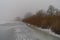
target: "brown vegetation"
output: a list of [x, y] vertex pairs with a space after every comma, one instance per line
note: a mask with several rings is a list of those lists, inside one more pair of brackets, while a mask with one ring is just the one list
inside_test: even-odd
[[53, 20], [51, 21], [53, 21], [51, 25], [51, 30], [57, 34], [60, 34], [60, 16], [58, 16]]
[[60, 16], [48, 16], [42, 17], [44, 16], [37, 16], [35, 15], [31, 17], [23, 20], [25, 22], [39, 27], [44, 28], [51, 28], [52, 31], [58, 34], [60, 34], [60, 18], [59, 20]]
[[[38, 27], [41, 27], [41, 28], [50, 28], [53, 32], [55, 32], [56, 34], [60, 34], [60, 11], [53, 6], [51, 5], [49, 7], [46, 13], [43, 10], [40, 10], [36, 13], [36, 15], [33, 15], [33, 16], [23, 19], [23, 22], [25, 22], [35, 26], [34, 25]], [[47, 13], [47, 14], [46, 14]]]

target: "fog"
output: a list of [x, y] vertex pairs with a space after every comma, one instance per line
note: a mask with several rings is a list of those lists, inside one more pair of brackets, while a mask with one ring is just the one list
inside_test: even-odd
[[35, 13], [37, 11], [41, 9], [47, 10], [48, 6], [51, 5], [55, 6], [55, 7], [60, 9], [60, 4], [59, 6], [60, 1], [59, 3], [60, 0], [0, 0], [0, 23], [4, 21], [6, 21], [6, 22], [10, 20], [13, 20], [14, 18], [19, 16], [19, 17], [23, 18], [26, 13], [29, 12]]

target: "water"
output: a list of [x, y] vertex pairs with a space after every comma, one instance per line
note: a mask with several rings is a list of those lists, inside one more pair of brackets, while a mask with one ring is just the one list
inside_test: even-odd
[[41, 31], [31, 28], [25, 25], [24, 23], [20, 22], [21, 23], [17, 22], [9, 22], [11, 23], [1, 24], [0, 25], [0, 40], [60, 40], [60, 38], [53, 36]]

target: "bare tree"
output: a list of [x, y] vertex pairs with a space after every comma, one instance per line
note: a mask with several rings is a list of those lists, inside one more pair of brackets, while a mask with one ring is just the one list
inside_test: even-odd
[[59, 14], [60, 16], [60, 10], [56, 8], [55, 10], [56, 12], [57, 17]]
[[32, 16], [32, 13], [31, 12], [27, 12], [27, 13], [24, 17], [24, 18], [28, 18]]
[[39, 10], [36, 15], [37, 15], [41, 16], [43, 11], [44, 10]]
[[46, 15], [44, 11], [45, 10], [39, 10], [36, 14], [36, 15], [41, 16], [45, 16]]
[[49, 15], [53, 16], [51, 15], [53, 15], [55, 10], [54, 6], [50, 5], [47, 11], [48, 14], [49, 12]]

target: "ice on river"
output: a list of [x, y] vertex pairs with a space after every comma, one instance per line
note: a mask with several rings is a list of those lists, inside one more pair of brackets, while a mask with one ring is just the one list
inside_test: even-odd
[[14, 22], [12, 23], [0, 24], [0, 40], [60, 40], [60, 38], [56, 37], [46, 33], [46, 32], [41, 31], [37, 30], [36, 30], [25, 25], [24, 23], [20, 22], [21, 23], [17, 22]]

